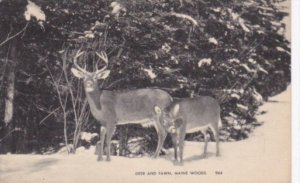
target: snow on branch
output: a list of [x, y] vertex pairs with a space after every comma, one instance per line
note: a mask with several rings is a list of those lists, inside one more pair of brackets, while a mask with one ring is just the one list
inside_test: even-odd
[[143, 69], [151, 79], [155, 79], [157, 76], [153, 71], [153, 70], [150, 66], [150, 69], [143, 68]]
[[188, 15], [179, 13], [176, 13], [172, 12], [171, 15], [179, 18], [185, 19], [191, 22], [196, 26], [198, 26], [198, 22], [192, 17]]
[[110, 6], [112, 9], [111, 13], [117, 17], [118, 17], [121, 11], [122, 11], [126, 12], [126, 8], [118, 2], [115, 1], [111, 3]]
[[211, 65], [212, 60], [210, 59], [212, 58], [206, 58], [199, 60], [198, 65], [199, 68], [203, 66], [204, 65], [209, 65], [207, 66]]
[[26, 11], [24, 13], [25, 19], [28, 21], [32, 20], [31, 19], [31, 17], [33, 17], [37, 19], [37, 21], [44, 21], [46, 20], [46, 16], [44, 12], [43, 12], [39, 6], [29, 0], [28, 1], [27, 0], [28, 4], [26, 7]]

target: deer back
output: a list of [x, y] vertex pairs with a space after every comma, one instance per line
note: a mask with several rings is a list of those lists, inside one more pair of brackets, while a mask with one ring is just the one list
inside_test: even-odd
[[145, 120], [153, 120], [156, 116], [153, 110], [154, 106], [159, 106], [163, 108], [167, 107], [171, 103], [172, 99], [168, 93], [164, 91], [159, 89], [154, 89], [149, 88], [145, 89], [140, 89], [128, 91], [116, 91], [111, 94], [104, 92], [100, 98], [101, 104], [102, 109], [101, 110], [103, 114], [102, 119], [106, 119], [111, 120], [118, 122], [118, 124], [122, 124], [135, 123]]
[[168, 110], [172, 114], [173, 120], [178, 120], [178, 119], [182, 120], [183, 123], [186, 123], [186, 130], [189, 131], [192, 129], [209, 125], [211, 125], [216, 128], [218, 127], [218, 123], [220, 118], [220, 107], [218, 103], [214, 98], [207, 96], [198, 96], [200, 97], [181, 99], [179, 101], [172, 103]]

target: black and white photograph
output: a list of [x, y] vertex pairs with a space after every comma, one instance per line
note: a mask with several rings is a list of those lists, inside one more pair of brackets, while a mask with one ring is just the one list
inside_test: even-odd
[[95, 183], [175, 182], [285, 183], [291, 182], [292, 163], [291, 68], [291, 0], [84, 0], [80, 1], [70, 0], [53, 1], [35, 0], [0, 0], [0, 183]]

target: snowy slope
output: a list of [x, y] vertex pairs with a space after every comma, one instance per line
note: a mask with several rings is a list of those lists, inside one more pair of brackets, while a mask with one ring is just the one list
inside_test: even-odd
[[[190, 142], [186, 142], [184, 154], [184, 165], [180, 166], [172, 164], [172, 151], [168, 154], [157, 159], [153, 159], [149, 157], [135, 158], [126, 158], [113, 156], [111, 162], [97, 162], [92, 148], [88, 150], [79, 149], [76, 155], [66, 155], [62, 154], [48, 155], [4, 155], [0, 156], [0, 183], [23, 182], [56, 182], [80, 183], [99, 182], [113, 183], [124, 182], [231, 182], [270, 182], [274, 183], [279, 182], [290, 182], [290, 93], [290, 86], [285, 92], [271, 99], [271, 101], [262, 106], [260, 110], [267, 111], [264, 115], [258, 116], [259, 121], [264, 121], [264, 125], [258, 127], [250, 138], [245, 141], [221, 143], [221, 157], [214, 157], [215, 147], [215, 143], [209, 143], [208, 151], [210, 155], [205, 159], [201, 159], [201, 155], [203, 148], [203, 143]], [[188, 175], [175, 175], [175, 172], [184, 172], [188, 171]], [[200, 174], [191, 176], [191, 170]], [[147, 175], [148, 172], [153, 172], [157, 175]], [[159, 172], [165, 172], [165, 175], [160, 175]], [[138, 173], [143, 171], [145, 175]]]

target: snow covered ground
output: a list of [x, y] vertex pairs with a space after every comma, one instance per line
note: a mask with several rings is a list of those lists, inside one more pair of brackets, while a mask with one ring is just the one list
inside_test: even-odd
[[[286, 91], [270, 99], [270, 102], [264, 104], [260, 110], [268, 112], [257, 117], [259, 120], [264, 122], [263, 126], [257, 128], [253, 134], [249, 139], [242, 141], [221, 143], [221, 157], [215, 157], [215, 143], [209, 143], [208, 150], [209, 154], [206, 159], [201, 159], [201, 155], [204, 143], [190, 142], [186, 142], [184, 154], [184, 165], [174, 165], [172, 161], [172, 151], [165, 156], [161, 156], [157, 159], [153, 159], [149, 157], [135, 158], [126, 158], [113, 156], [111, 162], [97, 162], [93, 147], [89, 150], [79, 149], [76, 155], [55, 154], [53, 155], [0, 155], [0, 183], [7, 183], [18, 182], [23, 183], [44, 182], [46, 183], [51, 182], [56, 183], [61, 182], [74, 183], [111, 182], [115, 183], [122, 182], [232, 182], [257, 182], [261, 183], [266, 182], [278, 183], [286, 182], [290, 182], [290, 115], [290, 86]], [[181, 172], [180, 176], [175, 172]], [[191, 172], [198, 173], [192, 175]]]

